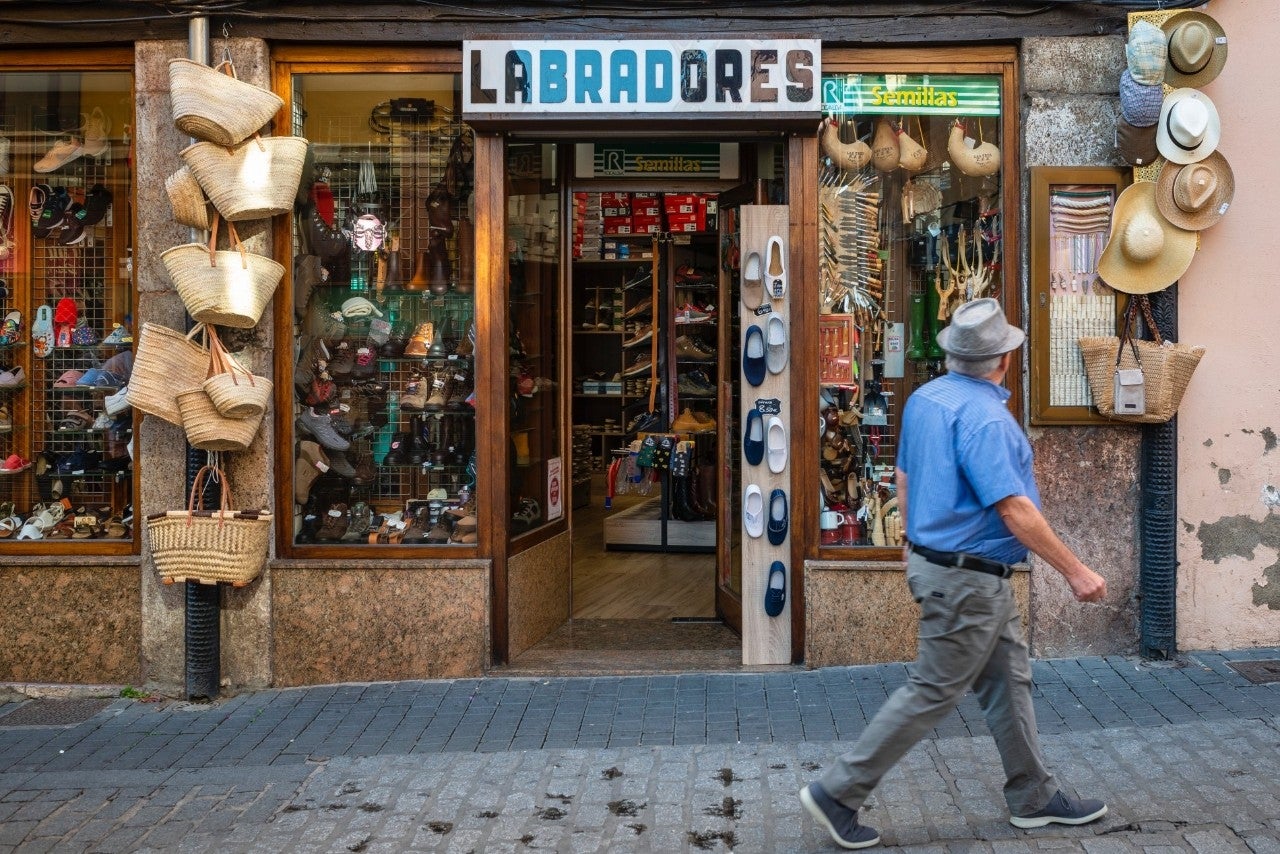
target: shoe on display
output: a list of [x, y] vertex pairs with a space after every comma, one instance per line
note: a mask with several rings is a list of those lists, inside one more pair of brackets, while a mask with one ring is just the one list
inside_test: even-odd
[[12, 345], [18, 343], [22, 333], [22, 316], [20, 312], [14, 310], [7, 313], [0, 323], [0, 345]]
[[700, 270], [690, 264], [682, 264], [677, 267], [675, 274], [675, 279], [677, 284], [693, 285], [701, 285], [714, 283], [715, 273]]
[[781, 489], [773, 489], [770, 494], [768, 509], [767, 529], [769, 544], [777, 546], [782, 545], [786, 538], [789, 525], [788, 505], [785, 491]]
[[110, 122], [106, 117], [100, 107], [95, 107], [85, 121], [84, 129], [83, 154], [93, 157], [98, 157], [105, 153], [109, 144], [108, 136], [111, 128]]
[[6, 475], [15, 474], [24, 471], [32, 466], [32, 462], [16, 454], [11, 454], [2, 462], [0, 462], [0, 475]]
[[623, 376], [631, 376], [650, 371], [652, 366], [651, 356], [646, 353], [640, 353], [632, 364], [626, 370], [622, 372]]
[[694, 410], [693, 414], [695, 419], [700, 423], [702, 432], [712, 432], [716, 431], [717, 421], [709, 414]]
[[64, 187], [51, 188], [46, 185], [36, 185], [32, 190], [33, 205], [37, 195], [41, 195], [42, 203], [36, 215], [32, 231], [33, 236], [39, 238], [46, 238], [56, 229], [61, 227], [64, 221], [65, 213], [71, 203], [71, 199]]
[[765, 346], [766, 354], [765, 360], [768, 372], [772, 374], [779, 374], [786, 366], [788, 359], [788, 349], [786, 323], [777, 313], [770, 315], [766, 324]]
[[[41, 305], [36, 309], [35, 320], [31, 328], [33, 353], [38, 358], [47, 358], [54, 349], [53, 309], [47, 305]], [[0, 333], [0, 339], [4, 335]]]
[[81, 225], [87, 227], [95, 225], [104, 219], [113, 201], [113, 194], [101, 184], [94, 184], [86, 194], [84, 202], [79, 211], [74, 214], [74, 219]]
[[786, 431], [782, 421], [777, 415], [769, 416], [767, 430], [767, 448], [768, 464], [770, 471], [776, 474], [785, 470], [787, 458], [787, 442]]
[[7, 404], [0, 404], [0, 434], [11, 432], [13, 427], [12, 421]]
[[334, 429], [331, 417], [328, 413], [321, 414], [317, 413], [310, 407], [304, 407], [296, 420], [297, 425], [301, 431], [313, 436], [326, 450], [347, 450], [351, 444]]
[[0, 371], [0, 387], [16, 388], [26, 384], [26, 375], [21, 365], [18, 365], [8, 370]]
[[752, 324], [747, 328], [743, 348], [742, 363], [743, 377], [752, 386], [760, 386], [763, 382], [766, 374], [764, 334], [758, 325]]
[[699, 324], [705, 324], [714, 320], [714, 315], [690, 303], [686, 303], [683, 307], [677, 309], [674, 321], [676, 325]]
[[403, 351], [405, 356], [423, 357], [427, 356], [434, 339], [434, 325], [430, 322], [423, 322], [417, 327]]
[[98, 413], [97, 417], [93, 422], [89, 429], [96, 431], [104, 431], [109, 430], [114, 420], [107, 412], [103, 411]]
[[675, 419], [672, 423], [671, 428], [673, 432], [680, 433], [687, 433], [700, 432], [703, 428], [694, 415], [690, 407], [686, 407]]
[[42, 174], [50, 173], [72, 162], [85, 154], [83, 143], [77, 137], [68, 137], [59, 140], [32, 166], [34, 172]]
[[715, 357], [713, 353], [700, 346], [694, 339], [683, 335], [677, 337], [675, 350], [678, 359], [700, 361], [708, 361]]
[[340, 477], [347, 479], [353, 479], [356, 473], [354, 468], [348, 460], [345, 451], [337, 450], [333, 450], [328, 453], [328, 458], [330, 470]]
[[315, 536], [317, 541], [332, 542], [338, 542], [348, 529], [348, 506], [341, 501], [332, 505], [321, 518], [321, 525]]
[[641, 266], [632, 277], [623, 283], [622, 290], [629, 290], [652, 282], [652, 269], [648, 266]]
[[743, 456], [749, 465], [757, 465], [764, 459], [764, 434], [762, 413], [756, 408], [752, 408], [747, 414], [742, 443]]
[[787, 284], [787, 277], [783, 243], [781, 238], [775, 235], [770, 237], [767, 243], [765, 277], [766, 290], [771, 298], [780, 299], [784, 296]]
[[786, 601], [786, 576], [785, 565], [780, 561], [774, 561], [770, 566], [764, 600], [764, 608], [767, 615], [771, 617], [779, 616], [782, 612]]
[[623, 347], [631, 347], [645, 342], [651, 339], [654, 331], [652, 322], [637, 328], [633, 337], [628, 339], [623, 342]]
[[76, 215], [83, 212], [83, 205], [73, 202], [65, 213], [57, 239], [58, 244], [62, 246], [76, 245], [84, 241], [87, 232], [83, 223], [77, 219]]
[[652, 312], [652, 303], [646, 299], [637, 303], [631, 308], [626, 311], [624, 315], [624, 319], [632, 319]]
[[346, 341], [342, 341], [333, 352], [333, 357], [328, 364], [327, 371], [336, 382], [345, 382], [351, 380], [355, 365], [355, 352]]
[[[439, 411], [444, 409], [448, 400], [452, 383], [452, 376], [445, 368], [434, 374], [430, 387], [430, 393], [424, 404], [423, 409], [427, 411]], [[530, 378], [530, 384], [532, 384], [532, 378]]]
[[314, 441], [305, 440], [298, 443], [299, 454], [295, 472], [295, 501], [300, 504], [305, 504], [309, 497], [311, 488], [314, 481], [329, 470], [328, 457], [324, 450]]
[[763, 262], [758, 251], [750, 251], [747, 256], [741, 272], [741, 299], [745, 308], [753, 311], [763, 305], [764, 293]]
[[133, 337], [129, 329], [125, 326], [119, 323], [114, 323], [112, 329], [100, 342], [102, 346], [123, 346], [133, 344]]
[[762, 490], [757, 484], [747, 484], [744, 494], [743, 503], [743, 516], [745, 532], [752, 538], [758, 538], [763, 535], [765, 522]]

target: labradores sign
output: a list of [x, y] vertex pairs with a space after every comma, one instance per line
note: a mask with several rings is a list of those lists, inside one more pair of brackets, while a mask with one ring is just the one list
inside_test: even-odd
[[809, 39], [728, 39], [720, 40], [464, 40], [463, 112], [465, 120], [506, 116], [588, 116], [593, 114], [750, 113], [817, 113], [820, 106], [820, 40]]

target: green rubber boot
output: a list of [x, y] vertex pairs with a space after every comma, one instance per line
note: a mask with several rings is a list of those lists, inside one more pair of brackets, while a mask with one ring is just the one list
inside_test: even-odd
[[923, 293], [910, 295], [910, 304], [909, 327], [908, 331], [910, 344], [906, 353], [907, 358], [914, 360], [922, 360], [926, 358], [925, 334], [925, 297]]
[[939, 360], [944, 358], [945, 354], [936, 342], [940, 324], [938, 317], [940, 306], [940, 298], [935, 288], [931, 285], [926, 285], [925, 292], [925, 314], [927, 330], [925, 336], [925, 358], [931, 360]]

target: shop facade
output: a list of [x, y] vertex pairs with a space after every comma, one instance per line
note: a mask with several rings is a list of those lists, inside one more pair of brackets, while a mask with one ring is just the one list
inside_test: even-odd
[[[1079, 609], [1047, 566], [1014, 577], [1036, 655], [1125, 654], [1139, 648], [1142, 428], [1095, 420], [1070, 388], [1048, 387], [1051, 312], [1038, 303], [1036, 184], [1122, 188], [1131, 178], [1115, 154], [1115, 88], [1124, 64], [1124, 14], [1079, 17], [1066, 8], [1026, 20], [998, 17], [965, 47], [940, 41], [927, 14], [887, 43], [869, 19], [791, 21], [788, 38], [757, 37], [746, 20], [719, 43], [656, 34], [638, 18], [607, 18], [618, 42], [575, 44], [579, 31], [424, 20], [391, 37], [371, 24], [238, 20], [212, 50], [233, 60], [238, 76], [284, 99], [271, 133], [308, 138], [315, 164], [294, 213], [240, 227], [244, 244], [288, 269], [259, 325], [222, 338], [275, 387], [272, 409], [249, 450], [224, 456], [236, 506], [274, 511], [273, 545], [258, 580], [219, 592], [221, 671], [226, 688], [477, 675], [514, 662], [573, 617], [574, 530], [581, 485], [631, 442], [668, 436], [711, 473], [700, 513], [679, 506], [671, 462], [656, 483], [661, 521], [633, 537], [694, 538], [713, 568], [715, 614], [740, 637], [743, 663], [824, 665], [904, 660], [914, 656], [915, 607], [905, 588], [889, 480], [900, 401], [939, 367], [931, 342], [951, 300], [996, 295], [1011, 320], [1033, 331], [1011, 404], [1032, 435], [1047, 516], [1109, 583], [1107, 606]], [[79, 90], [43, 100], [60, 119], [10, 109], [27, 140], [11, 174], [20, 205], [40, 175], [66, 176], [66, 186], [115, 188], [112, 228], [100, 223], [74, 263], [110, 293], [79, 300], [102, 308], [100, 337], [124, 319], [184, 329], [186, 311], [160, 256], [192, 235], [175, 221], [166, 187], [189, 140], [172, 125], [168, 60], [189, 55], [184, 32], [160, 31], [59, 53], [6, 51], [4, 75], [43, 75]], [[183, 684], [187, 591], [157, 577], [140, 524], [101, 537], [0, 542], [14, 607], [1, 620], [7, 681]], [[1179, 497], [1179, 626], [1185, 613], [1197, 646], [1265, 644], [1276, 626], [1249, 534], [1266, 546], [1266, 521], [1224, 527], [1195, 476], [1197, 494]], [[188, 454], [183, 429], [140, 413], [132, 419], [132, 464], [103, 482], [112, 493], [74, 493], [124, 519], [187, 506]], [[96, 415], [96, 389], [53, 389], [65, 367], [19, 353], [31, 384], [14, 393], [16, 453], [90, 450], [49, 413], [71, 396]], [[83, 155], [44, 173], [34, 167], [58, 132], [99, 106], [85, 93], [109, 90], [110, 157]], [[50, 239], [19, 220], [10, 286], [24, 318], [50, 299]], [[1226, 559], [1247, 621], [1204, 603], [1204, 585]], [[781, 491], [786, 523], [776, 541], [746, 530], [754, 484], [765, 517]], [[756, 382], [743, 372], [753, 327], [785, 349]], [[1180, 308], [1234, 224], [1239, 209], [1209, 236], [1179, 294]], [[1182, 427], [1176, 472], [1205, 463], [1207, 429]], [[1199, 323], [1182, 327], [1227, 365], [1234, 345]], [[786, 605], [773, 617], [763, 608], [775, 560], [782, 568]], [[54, 478], [33, 472], [17, 503], [47, 503]], [[752, 298], [757, 263], [765, 281], [779, 260], [787, 285]], [[1207, 359], [1182, 411], [1209, 392]], [[1231, 467], [1265, 479], [1265, 461], [1232, 466], [1214, 457], [1215, 472]], [[1237, 173], [1270, 168], [1228, 148]], [[103, 355], [99, 341], [54, 356]], [[1228, 74], [1253, 48], [1239, 40]], [[653, 410], [656, 423], [628, 423]]]

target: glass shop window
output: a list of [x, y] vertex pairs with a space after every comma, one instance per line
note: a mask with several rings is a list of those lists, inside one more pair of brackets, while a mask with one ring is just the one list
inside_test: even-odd
[[893, 478], [902, 405], [913, 390], [945, 370], [936, 335], [960, 303], [986, 296], [1004, 301], [1001, 192], [1000, 77], [976, 75], [862, 74], [832, 74], [823, 77], [824, 119], [819, 142], [820, 303], [818, 357], [822, 418], [820, 543], [826, 547], [897, 547], [905, 538]]
[[294, 133], [310, 139], [315, 174], [303, 188], [294, 224], [293, 308], [297, 343], [293, 374], [295, 542], [334, 545], [474, 546], [477, 541], [475, 453], [474, 326], [473, 135], [456, 117], [459, 79], [455, 74], [332, 73], [293, 76]]
[[[133, 417], [122, 390], [129, 381], [133, 358], [132, 318], [133, 306], [132, 235], [128, 200], [132, 185], [131, 126], [133, 119], [132, 73], [61, 71], [0, 73], [0, 543], [7, 547], [57, 548], [56, 543], [74, 543], [76, 550], [103, 553], [130, 551], [135, 543], [133, 505]], [[86, 546], [89, 541], [113, 541], [114, 547]]]

